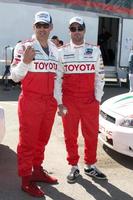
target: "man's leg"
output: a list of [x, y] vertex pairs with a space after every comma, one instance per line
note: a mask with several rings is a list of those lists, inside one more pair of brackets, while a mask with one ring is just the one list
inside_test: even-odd
[[24, 97], [20, 96], [19, 101], [19, 110], [18, 108], [20, 127], [19, 140], [18, 149], [17, 147], [18, 159], [18, 172], [20, 177], [21, 175], [22, 179], [22, 187], [21, 185], [22, 190], [26, 192], [30, 195], [37, 197], [41, 197], [44, 196], [44, 192], [31, 180], [31, 176], [33, 163], [32, 163], [34, 155], [35, 147], [38, 135], [39, 126], [40, 122], [41, 119], [38, 119], [38, 115], [36, 115], [37, 107], [35, 104], [35, 102], [31, 101], [29, 105], [29, 99], [27, 99]]
[[74, 183], [80, 172], [79, 173], [78, 164], [79, 157], [78, 152], [78, 146], [77, 142], [78, 134], [79, 116], [79, 113], [75, 106], [74, 100], [72, 99], [67, 98], [65, 99], [64, 100], [64, 105], [67, 107], [68, 111], [66, 115], [62, 118], [63, 122], [64, 131], [64, 135], [66, 147], [67, 153], [67, 159], [70, 166], [71, 164], [71, 168], [70, 172], [67, 177], [67, 181], [70, 183]]
[[85, 166], [84, 170], [85, 174], [93, 177], [99, 179], [106, 179], [106, 176], [100, 170], [96, 168], [95, 164], [97, 160], [96, 155], [97, 157], [97, 144], [98, 140], [99, 122], [99, 103], [96, 101], [93, 102], [85, 106], [85, 110], [83, 106], [82, 112], [82, 116], [81, 123], [82, 132], [84, 139], [85, 146], [84, 149], [84, 154]]
[[49, 183], [53, 184], [57, 183], [57, 179], [53, 177], [48, 175], [48, 171], [47, 173], [45, 169], [44, 171], [43, 168], [41, 165], [43, 162], [44, 158], [44, 154], [45, 148], [49, 140], [51, 133], [57, 107], [57, 105], [55, 99], [51, 98], [50, 99], [46, 99], [46, 100], [42, 102], [42, 108], [44, 108], [44, 110], [42, 113], [42, 119], [40, 127], [39, 135], [38, 137], [36, 146], [34, 154], [33, 167], [32, 180], [36, 181], [40, 181]]
[[94, 164], [97, 160], [96, 156], [97, 150], [98, 133], [99, 125], [99, 103], [96, 101], [89, 103], [85, 105], [80, 105], [84, 107], [82, 108], [81, 106], [81, 126], [82, 132], [84, 139], [84, 145], [85, 143], [84, 150], [84, 157], [85, 163]]

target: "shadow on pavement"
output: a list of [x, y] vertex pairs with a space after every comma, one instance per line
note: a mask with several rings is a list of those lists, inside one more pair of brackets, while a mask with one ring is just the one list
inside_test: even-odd
[[130, 157], [123, 154], [117, 152], [111, 149], [105, 145], [103, 143], [103, 148], [106, 153], [113, 159], [120, 164], [129, 169], [132, 169], [133, 171], [133, 157]]
[[52, 199], [53, 200], [76, 200], [72, 198], [71, 197], [66, 195], [66, 194], [63, 193], [58, 190], [56, 190], [58, 189], [53, 186], [48, 184], [43, 184], [45, 183], [41, 184], [42, 189], [45, 191], [46, 191], [46, 195]]
[[[20, 186], [21, 188], [21, 183], [17, 173], [17, 156], [15, 152], [7, 146], [1, 144], [0, 147], [0, 200], [34, 200], [39, 199], [34, 197], [32, 197], [21, 191]], [[40, 182], [40, 185], [45, 192], [46, 190], [46, 195], [52, 199], [55, 200], [74, 200], [74, 199], [59, 191], [53, 186], [52, 186], [48, 184], [41, 184]], [[46, 199], [46, 197], [41, 197], [43, 198], [39, 198], [40, 199]]]
[[[17, 158], [16, 153], [7, 146], [3, 145], [0, 145], [0, 200], [34, 200], [39, 198], [34, 198], [29, 196], [23, 192], [21, 191], [20, 186], [20, 180], [17, 173]], [[44, 199], [46, 198], [41, 198]]]
[[86, 179], [82, 178], [82, 176], [80, 176], [77, 182], [91, 195], [95, 198], [93, 199], [102, 200], [121, 200], [119, 199], [124, 200], [133, 200], [133, 197], [132, 197], [125, 192], [121, 190], [107, 181], [108, 180], [99, 180], [93, 179], [95, 183], [100, 185], [105, 190], [109, 193], [108, 194], [104, 192], [105, 191], [99, 189], [96, 185], [93, 185], [93, 183]]

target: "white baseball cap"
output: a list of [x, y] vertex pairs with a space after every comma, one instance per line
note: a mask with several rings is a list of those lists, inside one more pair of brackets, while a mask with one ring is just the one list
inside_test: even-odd
[[70, 25], [73, 23], [77, 23], [81, 25], [85, 25], [85, 24], [82, 18], [77, 16], [72, 18], [71, 18], [69, 22], [69, 26]]
[[42, 22], [43, 23], [51, 24], [52, 22], [52, 18], [49, 13], [44, 11], [39, 11], [41, 12], [37, 12], [35, 15], [35, 19], [34, 24], [41, 22], [40, 23]]

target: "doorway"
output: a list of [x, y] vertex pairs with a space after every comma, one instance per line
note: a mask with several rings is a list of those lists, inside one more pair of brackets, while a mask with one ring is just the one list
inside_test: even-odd
[[97, 42], [100, 47], [103, 59], [104, 65], [112, 67], [117, 65], [117, 61], [118, 45], [119, 26], [119, 18], [101, 17], [99, 17], [98, 35], [98, 37]]

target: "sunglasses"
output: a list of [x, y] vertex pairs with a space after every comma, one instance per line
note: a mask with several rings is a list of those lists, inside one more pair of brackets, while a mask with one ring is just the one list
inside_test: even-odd
[[50, 24], [44, 23], [38, 23], [34, 25], [36, 26], [35, 27], [38, 29], [40, 29], [42, 26], [44, 29], [48, 29], [50, 26]]
[[75, 32], [78, 31], [79, 32], [84, 31], [84, 27], [83, 26], [80, 26], [76, 27], [71, 27], [69, 28], [71, 32]]

